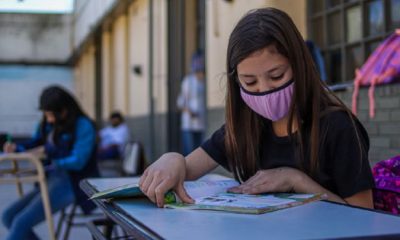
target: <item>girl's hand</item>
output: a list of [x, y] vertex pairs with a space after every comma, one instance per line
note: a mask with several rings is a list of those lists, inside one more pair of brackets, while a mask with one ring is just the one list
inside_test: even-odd
[[152, 202], [156, 203], [158, 207], [163, 207], [164, 203], [164, 196], [166, 192], [172, 189], [184, 203], [192, 203], [194, 202], [186, 192], [183, 186], [183, 183], [185, 179], [186, 171], [186, 165], [185, 158], [181, 154], [175, 153], [166, 153], [159, 159], [147, 168], [141, 178], [140, 177], [139, 186], [141, 190]]
[[8, 153], [12, 153], [16, 151], [16, 144], [11, 142], [6, 142], [3, 146], [3, 152]]
[[300, 182], [305, 175], [304, 173], [296, 169], [287, 167], [280, 167], [278, 168], [270, 169], [258, 171], [255, 175], [239, 186], [228, 189], [229, 192], [235, 193], [252, 194], [256, 194], [268, 192], [292, 192], [296, 190], [296, 184]]

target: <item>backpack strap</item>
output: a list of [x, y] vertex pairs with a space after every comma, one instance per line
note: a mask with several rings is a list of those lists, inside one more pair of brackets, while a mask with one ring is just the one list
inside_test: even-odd
[[352, 111], [354, 115], [357, 115], [357, 99], [358, 97], [361, 80], [362, 79], [360, 70], [357, 68], [356, 67], [355, 73], [356, 77], [354, 83], [354, 88], [352, 96]]
[[378, 76], [374, 76], [371, 82], [371, 84], [368, 91], [369, 103], [369, 112], [370, 118], [374, 118], [375, 112], [375, 101], [374, 96], [375, 86], [379, 79], [379, 77]]

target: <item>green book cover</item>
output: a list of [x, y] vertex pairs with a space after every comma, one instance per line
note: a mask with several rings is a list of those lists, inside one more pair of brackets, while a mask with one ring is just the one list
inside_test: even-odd
[[[115, 188], [109, 189], [93, 194], [90, 198], [90, 200], [97, 199], [104, 199], [125, 198], [131, 198], [136, 197], [145, 196], [140, 189], [137, 182], [132, 184], [128, 184], [120, 186]], [[173, 203], [178, 202], [174, 193], [170, 191], [171, 192], [166, 193], [165, 196], [165, 200], [164, 198], [165, 203]]]

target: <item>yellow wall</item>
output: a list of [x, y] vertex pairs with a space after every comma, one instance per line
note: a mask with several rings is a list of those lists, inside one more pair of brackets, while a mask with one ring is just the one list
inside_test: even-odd
[[[141, 116], [148, 115], [150, 110], [149, 93], [149, 53], [149, 4], [148, 0], [139, 0], [134, 2], [129, 10], [131, 17], [130, 40], [129, 38], [130, 50], [130, 97], [129, 95], [130, 107], [129, 114], [132, 116]], [[166, 31], [167, 24], [166, 1], [153, 1], [153, 12], [153, 94], [155, 113], [165, 112], [167, 108], [167, 93], [168, 89], [166, 75], [167, 34]], [[134, 66], [140, 66], [142, 70], [142, 75], [135, 74], [132, 70]]]
[[165, 113], [167, 110], [167, 95], [168, 91], [167, 76], [167, 1], [153, 1], [154, 3], [153, 14], [154, 18], [153, 37], [154, 35], [153, 67], [153, 78], [154, 82], [153, 91], [153, 96], [155, 103], [155, 113]]
[[128, 81], [127, 76], [128, 72], [126, 58], [127, 60], [126, 54], [128, 54], [126, 40], [127, 42], [126, 33], [127, 35], [126, 20], [126, 16], [122, 15], [117, 18], [112, 25], [112, 50], [111, 55], [112, 61], [111, 65], [112, 71], [111, 83], [113, 86], [112, 103], [113, 101], [112, 110], [118, 110], [125, 114], [128, 110], [128, 102], [129, 100], [126, 91], [128, 88]]
[[82, 55], [76, 66], [74, 71], [75, 79], [74, 86], [76, 95], [84, 111], [92, 118], [94, 118], [95, 107], [94, 103], [95, 99], [94, 88], [95, 90], [95, 77], [94, 72], [95, 74], [94, 67], [95, 69], [94, 60], [94, 49], [93, 45], [89, 45]]
[[306, 30], [307, 15], [306, 14], [306, 1], [304, 0], [272, 0], [266, 2], [270, 2], [271, 6], [285, 11], [293, 20], [303, 37], [305, 38], [307, 37]]
[[185, 13], [186, 11], [185, 18], [185, 32], [184, 30], [186, 42], [185, 43], [185, 58], [184, 62], [186, 63], [185, 68], [186, 74], [190, 73], [191, 71], [191, 57], [195, 50], [196, 50], [197, 42], [197, 34], [196, 29], [197, 25], [196, 12], [196, 1], [194, 0], [185, 0]]
[[[129, 76], [131, 84], [129, 90], [130, 94], [129, 98], [130, 104], [129, 114], [133, 116], [137, 116], [144, 115], [149, 113], [149, 89], [148, 74], [149, 69], [148, 58], [149, 60], [148, 52], [149, 48], [148, 15], [148, 0], [139, 0], [134, 2], [129, 10], [131, 17], [131, 27], [129, 43], [131, 51], [129, 55], [130, 61], [130, 74]], [[134, 74], [132, 71], [133, 66], [140, 66], [142, 71], [141, 75]]]
[[102, 34], [102, 64], [101, 68], [102, 74], [102, 116], [103, 119], [107, 119], [109, 115], [113, 108], [113, 99], [114, 99], [113, 95], [114, 90], [112, 81], [111, 80], [113, 75], [112, 70], [111, 63], [113, 62], [111, 49], [112, 41], [110, 29], [106, 29]]

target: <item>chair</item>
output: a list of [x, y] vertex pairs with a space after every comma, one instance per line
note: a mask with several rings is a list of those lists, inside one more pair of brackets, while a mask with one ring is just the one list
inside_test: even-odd
[[[64, 223], [65, 227], [63, 234], [64, 233], [62, 238], [63, 240], [67, 240], [69, 237], [70, 232], [72, 227], [85, 227], [89, 219], [96, 217], [102, 217], [105, 215], [102, 213], [95, 213], [87, 214], [80, 212], [78, 212], [78, 208], [79, 206], [77, 202], [74, 202], [70, 207], [70, 208], [67, 207], [61, 210], [60, 215], [60, 217], [57, 224], [56, 232], [55, 234], [57, 239], [60, 239], [61, 234], [63, 226]], [[77, 220], [76, 217], [78, 217], [84, 220]]]
[[134, 141], [129, 143], [125, 146], [123, 159], [122, 163], [122, 167], [121, 171], [123, 176], [134, 176], [142, 174], [145, 168], [146, 161], [144, 151], [143, 145], [138, 141]]
[[[48, 225], [49, 235], [50, 239], [54, 240], [56, 239], [54, 231], [53, 219], [46, 181], [46, 178], [43, 166], [39, 157], [33, 154], [27, 153], [12, 153], [8, 154], [0, 155], [0, 161], [11, 161], [11, 169], [0, 170], [0, 183], [16, 183], [19, 196], [23, 196], [22, 183], [38, 183], [39, 185], [44, 207], [46, 221]], [[24, 169], [19, 167], [19, 165], [22, 161], [26, 161], [32, 163], [35, 168], [28, 168]]]
[[[88, 163], [85, 166], [81, 171], [76, 173], [71, 171], [69, 174], [73, 180], [73, 176], [79, 176], [78, 180], [72, 181], [72, 185], [75, 197], [74, 203], [66, 207], [60, 211], [61, 213], [60, 218], [57, 225], [56, 235], [57, 239], [61, 233], [62, 227], [65, 224], [65, 228], [63, 238], [64, 240], [68, 239], [71, 227], [76, 226], [86, 226], [86, 223], [90, 217], [94, 217], [103, 216], [103, 214], [100, 215], [92, 212], [96, 209], [95, 204], [87, 199], [87, 196], [82, 191], [79, 186], [80, 182], [79, 181], [85, 178], [99, 177], [99, 171], [95, 157], [96, 149], [94, 149]], [[77, 212], [79, 208], [82, 212]], [[76, 219], [76, 217], [81, 217], [80, 219]], [[69, 208], [70, 207], [70, 211], [67, 211]]]
[[144, 151], [143, 145], [138, 141], [129, 142], [125, 145], [123, 153], [120, 159], [111, 159], [103, 160], [98, 162], [101, 173], [100, 175], [103, 177], [129, 176], [133, 176], [142, 174], [145, 168], [146, 161]]

